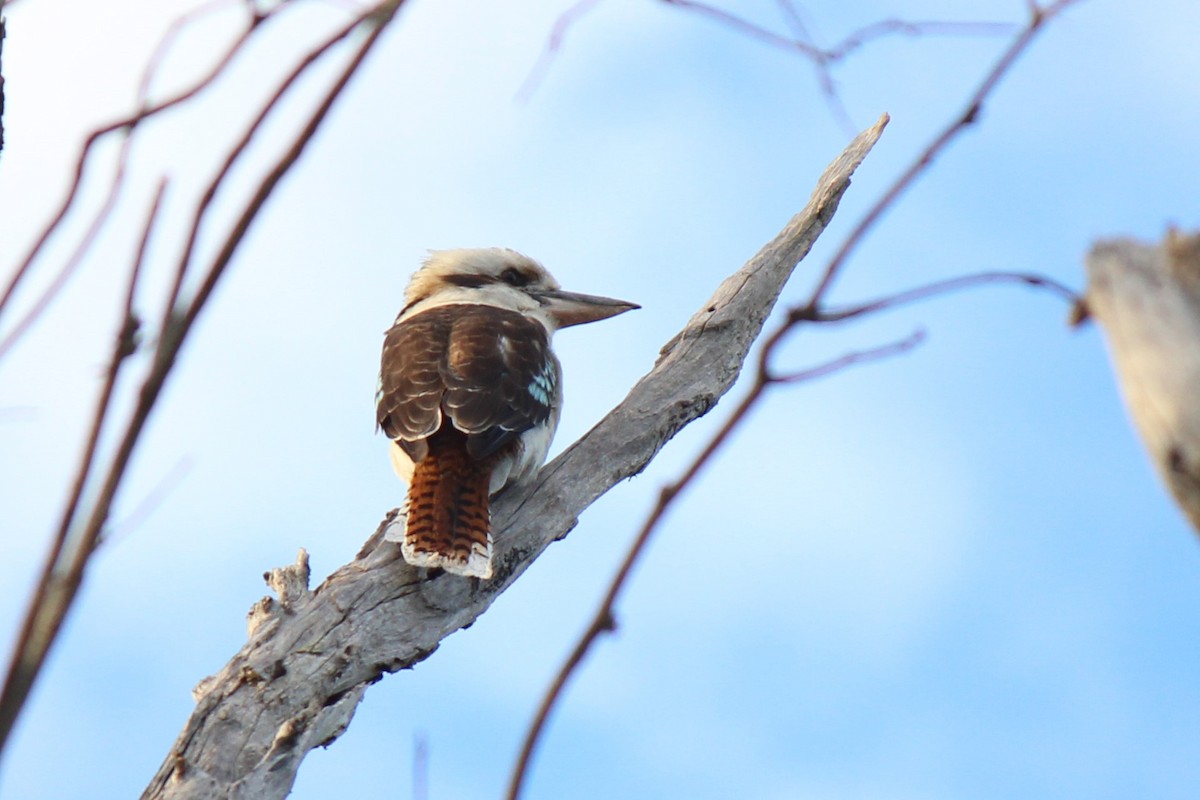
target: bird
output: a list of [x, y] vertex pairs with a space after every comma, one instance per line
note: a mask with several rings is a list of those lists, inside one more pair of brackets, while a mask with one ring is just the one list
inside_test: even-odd
[[597, 321], [639, 308], [636, 304], [610, 298], [566, 292], [540, 263], [514, 250], [495, 247], [432, 251], [406, 285], [405, 304], [384, 338], [376, 403], [376, 424], [390, 440], [389, 450], [394, 471], [408, 484], [405, 526], [400, 540], [403, 559], [415, 567], [438, 568], [454, 574], [485, 579], [493, 576], [490, 498], [531, 480], [543, 464], [560, 417], [562, 402], [561, 365], [551, 348], [552, 335], [560, 328]]

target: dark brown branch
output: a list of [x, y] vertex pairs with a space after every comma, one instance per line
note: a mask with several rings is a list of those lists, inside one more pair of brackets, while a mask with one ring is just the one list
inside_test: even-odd
[[[349, 36], [377, 12], [372, 8], [356, 17], [307, 52], [290, 72], [284, 77], [215, 172], [196, 207], [186, 241], [177, 263], [174, 281], [164, 311], [163, 328], [167, 326], [170, 316], [175, 312], [184, 281], [191, 264], [199, 234], [211, 203], [238, 160], [244, 153], [271, 113], [296, 82], [312, 65]], [[259, 186], [259, 190], [244, 210], [243, 215], [221, 248], [221, 253], [210, 268], [203, 285], [190, 307], [199, 310], [196, 300], [207, 297], [252, 220], [278, 181], [296, 160], [311, 137], [311, 132], [296, 138], [296, 145]], [[326, 107], [308, 123], [315, 127], [327, 111]], [[331, 104], [340, 92], [339, 88], [325, 100]], [[344, 81], [349, 79], [351, 72], [343, 75]]]
[[[64, 518], [64, 529], [75, 530], [79, 525], [78, 533], [64, 536], [65, 545], [57, 549], [58, 561], [48, 560], [45, 570], [46, 585], [35, 592], [0, 700], [0, 743], [2, 747], [50, 647], [79, 589], [88, 559], [98, 543], [112, 505], [138, 442], [188, 334], [255, 218], [284, 175], [294, 165], [336, 101], [394, 15], [402, 0], [391, 0], [374, 7], [357, 19], [355, 25], [367, 22], [371, 28], [288, 147], [256, 189], [222, 243], [219, 253], [211, 262], [194, 297], [180, 310], [169, 304], [159, 335], [155, 356], [139, 392], [135, 404], [85, 520], [79, 522], [78, 500], [71, 504], [71, 518]], [[107, 399], [98, 421], [107, 416]], [[291, 82], [285, 82], [278, 92], [285, 93]], [[316, 58], [304, 58], [303, 64], [311, 65]], [[347, 32], [339, 32], [334, 42], [343, 39]], [[179, 280], [171, 293], [178, 293]]]
[[123, 365], [137, 347], [140, 323], [133, 309], [148, 244], [167, 184], [164, 180], [159, 184], [145, 222], [141, 239], [129, 278], [116, 336], [102, 387], [97, 399], [83, 453], [54, 539], [17, 639], [5, 684], [0, 699], [0, 752], [4, 746], [48, 651], [59, 630], [82, 574], [82, 567], [97, 543], [82, 536], [69, 541], [82, 497], [93, 468], [99, 440], [108, 417], [111, 400]]
[[[264, 178], [230, 231], [212, 262], [206, 275], [183, 316], [184, 323], [190, 327], [208, 299], [250, 226], [280, 181], [296, 162], [310, 142], [333, 105], [363, 62], [404, 0], [392, 0], [366, 12], [355, 24], [368, 23], [372, 26], [367, 36], [354, 52], [353, 56], [295, 138], [293, 143]], [[317, 49], [301, 62], [305, 69], [338, 40], [354, 28], [348, 27]], [[280, 97], [291, 84], [291, 76], [279, 90]], [[197, 226], [202, 215], [201, 210], [196, 217]], [[229, 168], [227, 164], [222, 170], [222, 175]], [[273, 98], [268, 105], [273, 105], [277, 98]], [[249, 136], [239, 147], [248, 143]]]
[[220, 4], [215, 2], [187, 13], [173, 23], [161, 40], [140, 79], [136, 112], [92, 131], [85, 140], [76, 161], [72, 181], [56, 212], [42, 229], [25, 257], [15, 269], [0, 298], [0, 318], [44, 248], [73, 207], [83, 182], [93, 148], [99, 140], [117, 131], [123, 135], [117, 170], [105, 201], [73, 254], [60, 268], [54, 279], [26, 314], [0, 342], [0, 361], [48, 306], [74, 273], [116, 200], [122, 182], [134, 131], [143, 122], [194, 97], [212, 85], [230, 64], [265, 18], [283, 7], [277, 6], [265, 15], [249, 17], [248, 24], [207, 73], [201, 76], [188, 87], [167, 99], [151, 105], [147, 99], [150, 85], [169, 44], [183, 27]]

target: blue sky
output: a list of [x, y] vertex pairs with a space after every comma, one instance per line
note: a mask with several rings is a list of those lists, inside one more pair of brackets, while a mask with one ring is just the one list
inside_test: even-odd
[[[780, 363], [801, 367], [925, 328], [930, 339], [912, 354], [773, 393], [668, 518], [619, 606], [619, 633], [599, 644], [569, 688], [536, 761], [526, 797], [858, 798], [1193, 797], [1200, 786], [1200, 694], [1192, 667], [1200, 657], [1200, 550], [1154, 475], [1122, 409], [1099, 330], [1068, 331], [1062, 302], [1025, 289], [997, 287], [949, 297], [836, 329], [800, 332], [783, 350]], [[115, 535], [99, 556], [0, 769], [0, 798], [131, 797], [144, 787], [191, 710], [190, 689], [243, 644], [245, 611], [265, 592], [260, 575], [308, 548], [317, 581], [348, 559], [402, 494], [372, 421], [380, 336], [400, 307], [404, 282], [427, 248], [504, 244], [541, 259], [568, 288], [638, 301], [644, 310], [558, 336], [568, 398], [554, 452], [580, 436], [622, 396], [696, 307], [804, 204], [818, 175], [849, 140], [804, 61], [662, 4], [607, 0], [577, 22], [528, 102], [514, 101], [565, 2], [411, 3], [259, 221], [185, 353], [117, 505]], [[1085, 250], [1099, 236], [1159, 237], [1169, 223], [1194, 227], [1200, 6], [1085, 0], [1054, 24], [992, 98], [982, 117], [886, 217], [846, 267], [832, 300], [850, 303], [967, 271], [1037, 270], [1081, 288]], [[451, 636], [427, 663], [373, 685], [343, 739], [306, 759], [292, 797], [411, 797], [413, 742], [426, 740], [433, 800], [499, 796], [529, 716], [655, 497], [730, 410], [729, 399], [671, 443], [645, 473], [604, 496], [473, 628]], [[98, 383], [118, 288], [155, 176], [170, 171], [169, 216], [144, 301], [148, 311], [197, 186], [272, 75], [342, 12], [310, 1], [196, 107], [147, 129], [116, 224], [57, 304], [0, 368], [0, 618], [13, 635], [66, 485]], [[6, 147], [0, 158], [0, 240], [12, 264], [63, 191], [82, 134], [128, 108], [145, 57], [184, 2], [24, 0], [8, 12]], [[835, 70], [842, 101], [858, 128], [889, 111], [893, 123], [857, 175], [833, 224], [783, 294], [796, 303], [855, 220], [962, 102], [1006, 42], [1004, 37], [881, 39]], [[826, 43], [879, 18], [1023, 20], [1025, 1], [925, 2], [796, 3]], [[164, 66], [162, 93], [210, 59], [234, 30], [229, 13], [196, 26]], [[255, 146], [261, 165], [304, 107], [298, 101]], [[774, 2], [729, 4], [734, 12], [782, 29]]]

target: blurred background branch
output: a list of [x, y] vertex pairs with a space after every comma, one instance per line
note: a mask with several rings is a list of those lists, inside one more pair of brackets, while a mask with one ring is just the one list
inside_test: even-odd
[[[102, 542], [104, 529], [131, 459], [187, 337], [256, 217], [282, 177], [292, 168], [400, 5], [393, 0], [371, 7], [300, 58], [294, 70], [281, 83], [231, 151], [196, 208], [193, 232], [182, 252], [155, 337], [154, 355], [137, 392], [137, 402], [121, 428], [119, 443], [107, 464], [97, 471], [95, 464], [97, 444], [106, 427], [117, 424], [110, 419], [112, 393], [124, 362], [136, 349], [140, 325], [134, 306], [137, 284], [162, 195], [161, 184], [145, 226], [131, 275], [107, 376], [97, 401], [92, 426], [69, 498], [20, 630], [0, 696], [0, 752], [8, 737], [82, 584], [88, 561]], [[209, 202], [248, 143], [299, 76], [336, 45], [361, 27], [366, 32], [337, 76], [293, 136], [292, 141], [248, 197], [190, 298], [180, 303], [180, 291], [191, 261], [195, 236]], [[39, 300], [0, 345], [0, 359], [46, 308], [90, 247], [116, 201], [131, 140], [128, 133], [145, 118], [187, 100], [206, 87], [245, 44], [248, 36], [270, 13], [252, 16], [245, 35], [239, 38], [215, 68], [183, 93], [94, 132], [83, 146], [73, 182], [64, 202], [24, 261], [15, 270], [0, 306], [12, 296], [45, 242], [51, 238], [77, 196], [91, 145], [107, 132], [126, 131], [118, 168], [107, 197], [79, 245]], [[143, 105], [150, 78], [145, 78], [138, 93]], [[88, 503], [82, 501], [90, 487], [95, 494]]]

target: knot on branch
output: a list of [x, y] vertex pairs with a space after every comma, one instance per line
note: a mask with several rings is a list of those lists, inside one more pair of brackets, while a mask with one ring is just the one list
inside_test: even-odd
[[288, 610], [310, 596], [309, 583], [311, 574], [308, 554], [304, 548], [300, 548], [295, 563], [285, 567], [273, 569], [264, 574], [264, 579], [275, 592], [281, 605]]
[[309, 590], [310, 570], [307, 550], [300, 548], [295, 564], [269, 570], [263, 574], [264, 580], [277, 596], [277, 601], [269, 597], [263, 597], [252, 607], [247, 617], [247, 626], [248, 636], [252, 639], [265, 632], [267, 624], [276, 621], [281, 613], [291, 613], [313, 595]]

